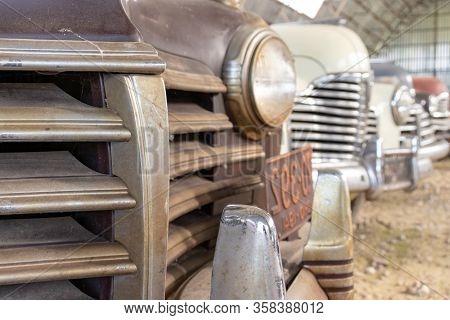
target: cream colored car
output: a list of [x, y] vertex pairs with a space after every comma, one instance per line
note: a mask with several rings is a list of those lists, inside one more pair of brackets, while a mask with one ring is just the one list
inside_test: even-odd
[[401, 126], [393, 118], [400, 109], [408, 117], [415, 100], [404, 100], [407, 98], [398, 84], [374, 82], [367, 49], [359, 36], [348, 28], [337, 25], [286, 23], [271, 26], [288, 45], [294, 56], [297, 73], [297, 91], [293, 113], [285, 125], [283, 151], [293, 150], [308, 142], [313, 148], [313, 167], [318, 170], [337, 169], [342, 173], [348, 184], [355, 210], [365, 197], [373, 198], [385, 190], [414, 188], [418, 178], [431, 170], [431, 161], [427, 158], [419, 160], [417, 156], [418, 140], [410, 136], [400, 149]]

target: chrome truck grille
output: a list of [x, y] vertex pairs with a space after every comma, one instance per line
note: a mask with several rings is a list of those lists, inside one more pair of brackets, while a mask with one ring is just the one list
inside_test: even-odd
[[[133, 212], [139, 216], [139, 202], [129, 190], [129, 184], [113, 173], [110, 163], [114, 162], [111, 153], [118, 143], [124, 146], [129, 145], [134, 132], [118, 113], [103, 106], [104, 97], [101, 88], [102, 79], [99, 75], [71, 76], [63, 80], [65, 84], [82, 82], [86, 100], [91, 100], [92, 105], [80, 101], [49, 81], [59, 82], [58, 76], [18, 75], [2, 75], [0, 86], [0, 141], [2, 145], [0, 156], [0, 299], [106, 299], [114, 297], [139, 297], [132, 293], [128, 295], [125, 291], [115, 295], [113, 287], [122, 288], [120, 278], [129, 275], [134, 278], [141, 265], [129, 254], [131, 246], [125, 241], [118, 241], [114, 233], [113, 222], [116, 214]], [[4, 83], [19, 78], [22, 82]], [[132, 279], [129, 284], [137, 284]]]
[[[212, 260], [215, 241], [217, 237], [221, 211], [224, 205], [230, 202], [230, 197], [245, 197], [232, 202], [236, 203], [251, 204], [251, 194], [253, 190], [262, 186], [262, 180], [256, 170], [229, 172], [225, 171], [242, 166], [246, 163], [259, 163], [265, 157], [261, 144], [250, 142], [233, 133], [233, 125], [224, 112], [213, 112], [216, 101], [221, 98], [220, 94], [225, 88], [220, 78], [215, 77], [211, 74], [184, 74], [189, 78], [203, 79], [206, 81], [181, 81], [177, 78], [172, 78], [169, 71], [166, 82], [170, 89], [167, 92], [170, 134], [170, 187], [168, 245], [167, 252], [166, 297], [172, 299], [182, 298], [180, 291], [184, 282]], [[186, 83], [200, 83], [204, 85], [186, 87]], [[184, 60], [185, 65], [193, 62]]]
[[349, 73], [325, 76], [313, 82], [308, 89], [297, 96], [293, 112], [290, 118], [290, 149], [295, 149], [308, 142], [313, 148], [313, 162], [356, 161], [360, 159], [364, 142], [367, 134], [373, 134], [373, 129], [368, 131], [369, 118], [368, 95], [369, 83], [367, 74]]
[[407, 140], [415, 136], [419, 136], [420, 142], [420, 146], [423, 147], [427, 146], [437, 141], [436, 132], [429, 114], [424, 110], [422, 106], [417, 105], [411, 110], [411, 114], [406, 124], [401, 127], [401, 134], [400, 141], [401, 145], [405, 145], [407, 142]]

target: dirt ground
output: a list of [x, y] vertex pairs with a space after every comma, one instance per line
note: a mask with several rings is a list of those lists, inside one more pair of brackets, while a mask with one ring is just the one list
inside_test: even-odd
[[375, 201], [365, 203], [355, 223], [355, 274], [356, 299], [450, 299], [450, 159], [435, 163], [435, 171], [433, 175], [421, 181], [417, 189], [411, 193], [401, 192], [393, 192], [385, 194]]

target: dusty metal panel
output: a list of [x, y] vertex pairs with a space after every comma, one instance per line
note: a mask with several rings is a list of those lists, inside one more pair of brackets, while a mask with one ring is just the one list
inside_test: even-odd
[[115, 211], [115, 239], [121, 243], [129, 250], [131, 259], [137, 266], [137, 273], [131, 276], [115, 277], [114, 282], [114, 299], [164, 299], [167, 244], [169, 189], [169, 154], [167, 141], [169, 140], [168, 115], [165, 91], [163, 81], [160, 77], [142, 76], [127, 76], [107, 75], [105, 79], [106, 94], [108, 101], [108, 107], [119, 114], [132, 135], [128, 143], [112, 143], [111, 148], [113, 173], [122, 179], [127, 185], [131, 194], [137, 203], [135, 209]]

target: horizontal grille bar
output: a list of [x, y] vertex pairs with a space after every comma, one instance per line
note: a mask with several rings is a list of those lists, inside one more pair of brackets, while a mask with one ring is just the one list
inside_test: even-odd
[[210, 112], [204, 109], [200, 106], [192, 103], [169, 103], [169, 116], [170, 134], [176, 134], [222, 130], [231, 129], [233, 125], [225, 114]]
[[167, 265], [170, 265], [175, 260], [205, 241], [211, 240], [216, 238], [219, 226], [219, 216], [210, 216], [198, 213], [195, 213], [181, 217], [169, 225], [169, 236], [167, 258]]
[[127, 274], [136, 272], [136, 266], [132, 263], [126, 250], [118, 243], [105, 242], [85, 229], [70, 217], [60, 217], [56, 218], [20, 219], [3, 220], [0, 226], [0, 285], [59, 280], [109, 276]]
[[260, 144], [232, 145], [222, 146], [224, 147], [212, 147], [199, 142], [194, 141], [192, 142], [177, 142], [171, 143], [171, 156], [170, 177], [172, 178], [189, 173], [222, 165], [228, 163], [243, 161], [264, 157], [264, 152]]
[[360, 159], [363, 145], [367, 134], [367, 126], [376, 124], [376, 119], [368, 117], [367, 91], [368, 87], [367, 75], [357, 73], [353, 74], [345, 74], [327, 75], [313, 82], [310, 87], [297, 96], [292, 115], [290, 116], [291, 148], [299, 148], [305, 143], [311, 144], [314, 150], [313, 161], [326, 159], [355, 160]]
[[91, 107], [75, 99], [53, 84], [37, 83], [15, 83], [11, 84], [2, 84], [0, 90], [0, 142], [85, 142], [128, 141], [132, 134], [124, 125], [122, 120], [118, 115], [106, 108]]
[[176, 262], [172, 263], [167, 269], [166, 282], [165, 286], [166, 290], [166, 298], [171, 294], [194, 272], [213, 259], [214, 251], [205, 249], [206, 248], [197, 247], [190, 252], [185, 255]]
[[136, 201], [131, 197], [126, 186], [119, 178], [101, 174], [89, 169], [79, 162], [68, 152], [47, 152], [33, 153], [6, 153], [0, 154], [0, 215], [23, 214], [62, 212], [131, 209], [136, 205]]
[[420, 133], [420, 146], [425, 147], [437, 141], [436, 132], [429, 114], [421, 107], [417, 107], [411, 110], [411, 115], [408, 119], [407, 123], [401, 126], [401, 131], [400, 144], [403, 145], [411, 138], [418, 135], [418, 129], [416, 117], [419, 119]]
[[200, 207], [226, 197], [252, 190], [262, 185], [262, 178], [258, 175], [252, 175], [250, 176], [243, 176], [214, 182], [195, 176], [180, 179], [171, 183], [170, 194], [170, 200], [169, 221], [172, 221], [182, 215]]

